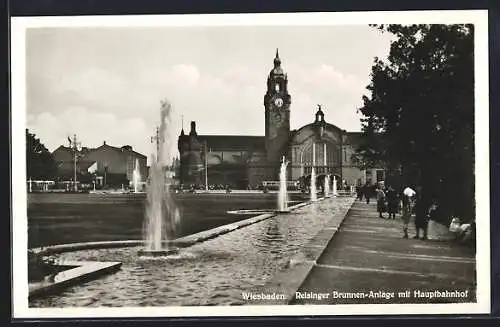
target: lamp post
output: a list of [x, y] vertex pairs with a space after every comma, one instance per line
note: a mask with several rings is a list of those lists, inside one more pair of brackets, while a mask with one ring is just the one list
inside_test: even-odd
[[77, 159], [78, 155], [77, 150], [78, 152], [78, 146], [82, 145], [81, 144], [81, 142], [78, 142], [77, 139], [76, 134], [74, 134], [73, 139], [72, 141], [70, 138], [70, 146], [72, 147], [74, 156], [74, 191], [76, 192], [78, 191], [77, 184]]
[[205, 157], [205, 190], [208, 191], [208, 159], [207, 146], [207, 142], [205, 139], [204, 143]]

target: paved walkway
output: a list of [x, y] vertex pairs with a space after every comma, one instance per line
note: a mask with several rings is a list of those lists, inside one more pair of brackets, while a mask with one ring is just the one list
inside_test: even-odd
[[[402, 239], [402, 223], [399, 215], [393, 220], [377, 218], [376, 204], [356, 201], [352, 207], [340, 228], [326, 248], [299, 290], [303, 298], [296, 297], [291, 303], [298, 304], [344, 304], [367, 303], [432, 303], [475, 302], [475, 253], [472, 249], [449, 242], [411, 239], [415, 235], [413, 225], [409, 228], [410, 239]], [[330, 294], [323, 296], [318, 294]]]

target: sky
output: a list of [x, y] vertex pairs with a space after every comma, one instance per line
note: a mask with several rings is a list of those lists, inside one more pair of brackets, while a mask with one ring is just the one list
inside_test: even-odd
[[390, 44], [390, 36], [368, 26], [357, 25], [352, 26], [245, 26], [83, 27], [29, 28], [26, 35], [27, 127], [52, 151], [62, 144], [68, 145], [67, 137], [76, 134], [82, 146], [97, 147], [104, 143], [117, 146], [130, 145], [137, 151], [149, 156], [153, 149], [151, 138], [160, 119], [160, 102], [165, 99], [173, 105], [171, 133], [178, 135], [182, 126], [189, 133], [190, 122], [195, 120], [198, 134], [219, 135], [264, 135], [264, 109], [263, 100], [267, 77], [272, 67], [277, 47], [283, 68], [288, 75], [291, 98], [291, 130], [314, 121], [317, 104], [322, 104], [326, 121], [348, 131], [360, 131], [360, 115], [355, 112], [362, 104], [362, 96], [366, 94], [374, 57], [386, 58]]

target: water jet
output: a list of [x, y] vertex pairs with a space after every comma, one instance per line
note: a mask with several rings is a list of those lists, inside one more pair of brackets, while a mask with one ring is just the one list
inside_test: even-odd
[[[179, 252], [176, 248], [172, 248], [169, 243], [175, 236], [176, 227], [180, 222], [180, 214], [170, 190], [170, 185], [166, 182], [165, 167], [172, 163], [171, 147], [172, 138], [168, 135], [172, 108], [171, 104], [166, 101], [162, 101], [160, 126], [157, 130], [156, 141], [156, 156], [152, 155], [152, 162], [149, 175], [149, 179], [146, 189], [147, 196], [144, 225], [144, 234], [145, 248], [139, 251], [139, 255], [144, 255], [161, 256]], [[166, 248], [163, 244], [167, 244]]]
[[317, 201], [317, 197], [316, 180], [316, 170], [315, 172], [316, 159], [315, 144], [313, 141], [312, 148], [313, 163], [312, 166], [311, 171], [310, 190], [310, 200], [313, 202]]
[[329, 174], [325, 174], [324, 183], [324, 195], [325, 197], [329, 197], [330, 195], [329, 187], [330, 181], [330, 176]]
[[315, 168], [313, 165], [311, 173], [310, 190], [310, 200], [314, 202], [315, 201], [317, 201], [317, 196], [316, 181], [316, 177]]
[[137, 158], [135, 162], [135, 167], [133, 173], [133, 181], [134, 193], [139, 193], [139, 188], [141, 181], [141, 177], [139, 165], [139, 161]]
[[290, 212], [288, 208], [288, 200], [287, 181], [287, 177], [286, 170], [289, 163], [285, 158], [283, 155], [280, 170], [280, 183], [278, 197], [277, 210], [275, 210], [275, 213], [286, 213]]
[[335, 198], [338, 194], [337, 189], [337, 182], [335, 174], [333, 177], [333, 184], [332, 186], [333, 188], [332, 194]]

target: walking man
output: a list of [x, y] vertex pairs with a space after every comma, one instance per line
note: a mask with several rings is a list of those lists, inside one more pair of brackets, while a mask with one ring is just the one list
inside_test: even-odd
[[412, 238], [419, 239], [420, 235], [420, 229], [423, 233], [422, 239], [427, 239], [427, 235], [429, 215], [429, 210], [428, 206], [421, 193], [420, 192], [417, 196], [415, 211], [415, 221], [416, 235]]
[[376, 189], [377, 201], [377, 210], [379, 214], [379, 218], [384, 218], [382, 214], [385, 210], [385, 200], [386, 196], [381, 187], [379, 185]]
[[368, 204], [369, 204], [371, 196], [371, 188], [368, 182], [363, 186], [363, 193], [365, 197], [367, 205]]
[[390, 186], [389, 185], [386, 195], [388, 209], [389, 219], [395, 219], [396, 215], [396, 211], [398, 210], [398, 198], [397, 194], [394, 189]]
[[357, 199], [360, 201], [362, 201], [363, 197], [363, 190], [361, 185], [357, 185], [356, 187]]

